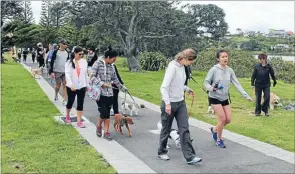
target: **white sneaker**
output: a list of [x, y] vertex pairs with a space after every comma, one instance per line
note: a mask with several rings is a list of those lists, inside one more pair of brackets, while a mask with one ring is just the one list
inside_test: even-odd
[[158, 157], [162, 160], [169, 160], [170, 159], [168, 155], [166, 154], [161, 154], [163, 155], [158, 155]]
[[63, 105], [67, 106], [65, 105], [67, 105], [67, 101], [63, 101]]

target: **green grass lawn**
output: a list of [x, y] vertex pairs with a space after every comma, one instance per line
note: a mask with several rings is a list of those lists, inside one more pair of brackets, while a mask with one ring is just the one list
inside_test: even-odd
[[[264, 116], [262, 117], [256, 117], [251, 114], [254, 110], [255, 104], [248, 101], [241, 96], [233, 85], [230, 90], [232, 103], [231, 105], [232, 111], [232, 122], [225, 128], [231, 131], [268, 143], [272, 144], [287, 150], [294, 152], [294, 112], [281, 109], [270, 111], [271, 116], [268, 118]], [[122, 67], [123, 59], [118, 59], [116, 63], [121, 76], [124, 82], [130, 91], [131, 94], [137, 97], [158, 105], [160, 105], [161, 100], [160, 89], [164, 74], [164, 71], [154, 72], [133, 73], [129, 72], [127, 68]], [[200, 88], [203, 86], [203, 82], [206, 73], [201, 73], [193, 72], [193, 77], [197, 80], [198, 84], [197, 84], [192, 81], [188, 84], [196, 92], [195, 103], [192, 109], [192, 114], [194, 118], [213, 124], [216, 124], [216, 118], [213, 118], [207, 114], [207, 94]], [[281, 99], [288, 100], [294, 100], [294, 85], [286, 84], [279, 81], [276, 87], [271, 89], [271, 91], [277, 94]], [[250, 79], [238, 79], [250, 96], [254, 97], [250, 84]], [[189, 97], [187, 101], [190, 107], [191, 98]]]
[[[54, 121], [53, 116], [59, 115], [58, 111], [50, 101], [33, 78], [20, 64], [13, 63], [10, 58], [7, 64], [1, 65], [2, 69], [2, 85], [2, 115], [1, 119], [2, 131], [1, 136], [2, 140], [1, 145], [1, 169], [3, 173], [24, 173], [28, 172], [47, 173], [117, 173], [114, 169], [106, 163], [100, 154], [98, 154], [94, 148], [86, 143], [85, 141], [73, 127], [68, 125], [62, 125]], [[14, 167], [18, 164], [19, 168]]]

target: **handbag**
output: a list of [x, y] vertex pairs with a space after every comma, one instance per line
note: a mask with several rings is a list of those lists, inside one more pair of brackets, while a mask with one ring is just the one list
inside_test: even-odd
[[92, 99], [93, 100], [99, 101], [101, 94], [101, 85], [97, 85], [92, 83], [92, 81], [89, 81], [89, 87], [87, 89], [87, 93], [88, 97]]

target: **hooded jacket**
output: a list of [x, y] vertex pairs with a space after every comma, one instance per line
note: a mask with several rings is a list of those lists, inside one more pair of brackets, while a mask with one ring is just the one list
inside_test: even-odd
[[[221, 101], [225, 101], [225, 100], [229, 99], [229, 93], [230, 83], [232, 83], [242, 95], [243, 97], [247, 99], [251, 98], [246, 92], [241, 85], [238, 80], [232, 68], [226, 66], [224, 69], [218, 64], [212, 67], [209, 71], [204, 81], [204, 85], [205, 89], [209, 91], [209, 97], [217, 99]], [[218, 88], [222, 88], [215, 91], [213, 91], [214, 87], [217, 83]]]

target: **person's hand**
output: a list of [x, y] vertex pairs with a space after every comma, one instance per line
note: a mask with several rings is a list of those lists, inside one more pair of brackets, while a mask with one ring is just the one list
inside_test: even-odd
[[274, 81], [273, 83], [273, 87], [275, 87], [277, 83], [277, 81]]
[[247, 100], [251, 102], [253, 102], [253, 99], [250, 97], [248, 97]]
[[107, 87], [111, 88], [112, 87], [111, 83], [105, 83], [101, 86], [103, 87]]
[[76, 91], [74, 84], [73, 86], [72, 84], [71, 89], [72, 91]]
[[168, 113], [168, 115], [171, 115], [171, 104], [166, 104], [165, 109], [166, 113]]
[[122, 92], [127, 92], [128, 90], [128, 88], [127, 87], [123, 85], [121, 89]]
[[51, 73], [50, 76], [53, 80], [55, 78], [55, 74], [53, 73]]
[[188, 95], [190, 95], [194, 96], [194, 91], [191, 89], [188, 90]]

